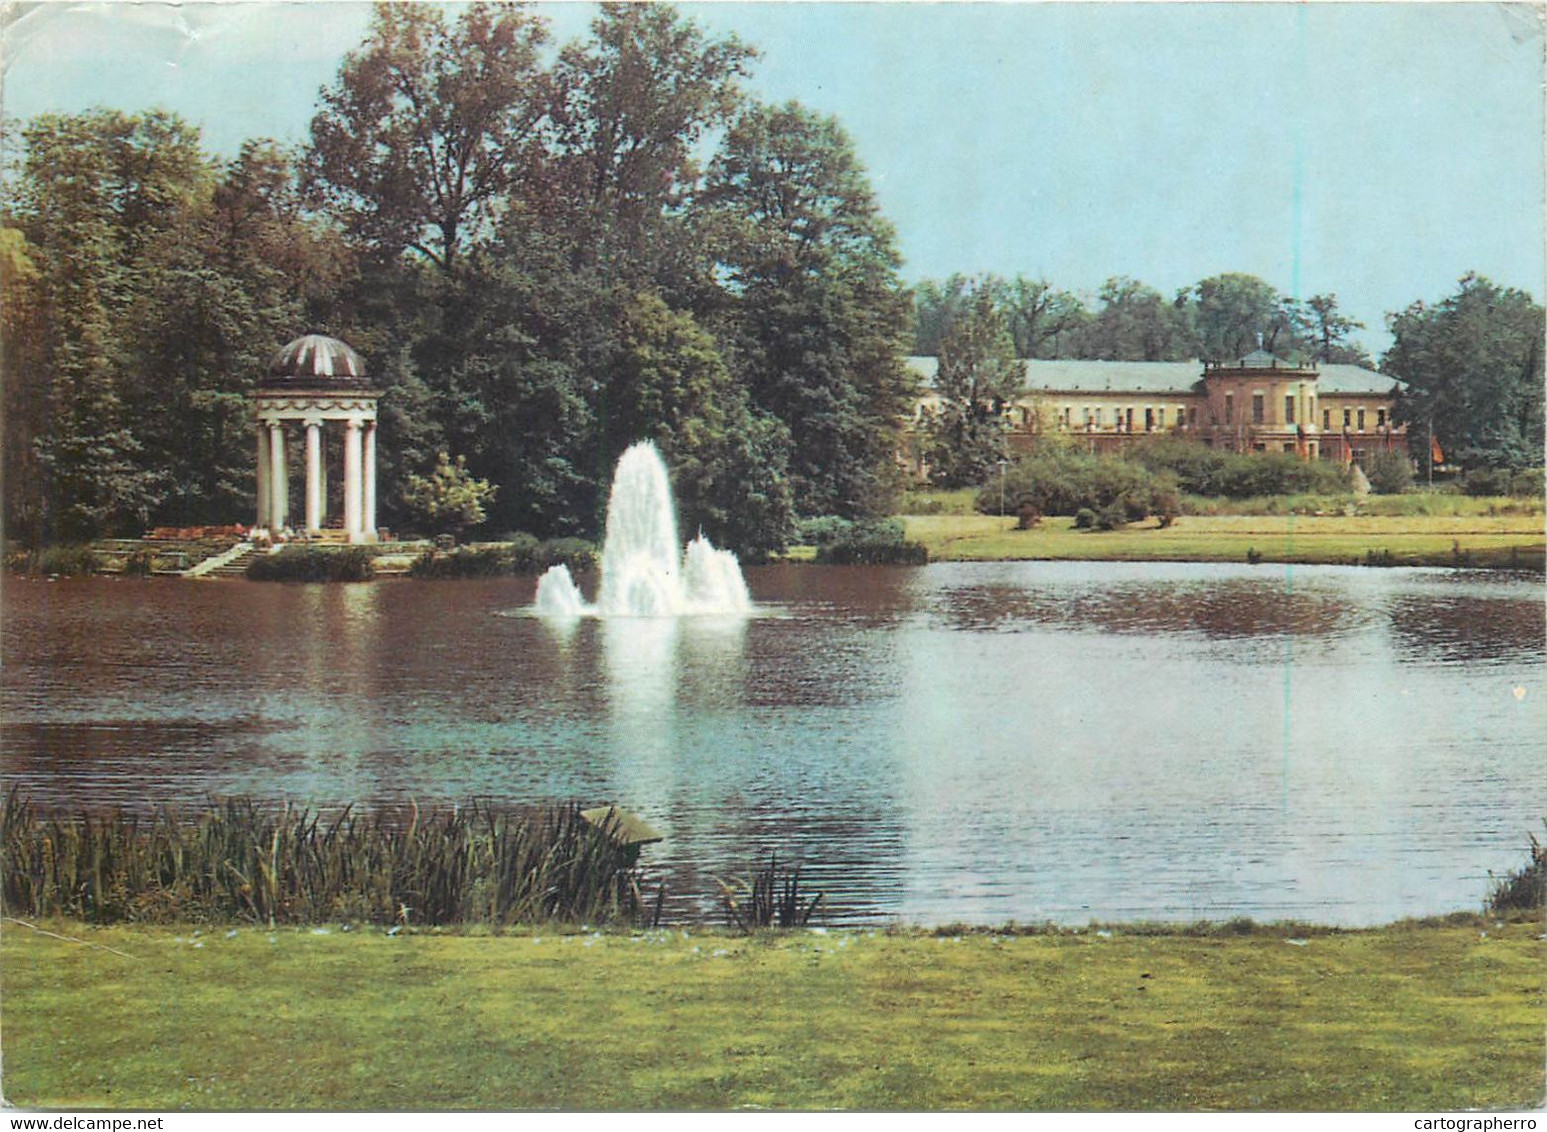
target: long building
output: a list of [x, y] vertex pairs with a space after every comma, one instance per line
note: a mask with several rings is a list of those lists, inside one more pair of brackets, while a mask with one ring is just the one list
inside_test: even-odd
[[[1212, 447], [1240, 452], [1292, 452], [1311, 458], [1358, 461], [1373, 450], [1406, 450], [1406, 429], [1393, 423], [1392, 410], [1401, 385], [1392, 377], [1355, 365], [1294, 365], [1259, 349], [1238, 360], [1226, 362], [1140, 362], [1069, 360], [1022, 361], [1025, 375], [1021, 393], [1006, 410], [1011, 450], [1027, 450], [1041, 433], [1056, 432], [1084, 437], [1093, 453], [1118, 452], [1140, 438], [1166, 433], [1194, 438]], [[933, 387], [939, 361], [933, 357], [913, 357], [908, 360], [925, 392], [916, 405], [915, 427], [940, 408], [940, 397]]]

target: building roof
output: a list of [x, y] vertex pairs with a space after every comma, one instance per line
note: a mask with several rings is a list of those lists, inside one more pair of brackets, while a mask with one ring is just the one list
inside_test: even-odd
[[342, 340], [311, 332], [290, 342], [272, 357], [262, 386], [267, 389], [310, 388], [367, 388], [368, 384], [363, 358]]
[[1389, 375], [1381, 374], [1361, 366], [1337, 364], [1323, 364], [1318, 366], [1318, 391], [1323, 394], [1354, 394], [1386, 395], [1401, 389], [1402, 383]]
[[[1202, 393], [1203, 365], [1199, 362], [1141, 362], [1085, 360], [1037, 360], [1023, 361], [1026, 377], [1023, 387], [1029, 392], [1056, 393], [1099, 393], [1173, 395], [1192, 395]], [[1399, 386], [1395, 379], [1358, 366], [1329, 364], [1316, 367], [1320, 394], [1389, 394]], [[909, 368], [926, 384], [932, 386], [938, 370], [938, 358], [917, 356], [908, 358]], [[1260, 361], [1245, 368], [1266, 368], [1268, 363]], [[1255, 353], [1242, 360], [1243, 365], [1255, 357]], [[1282, 363], [1292, 374], [1295, 368]], [[1259, 351], [1266, 360], [1273, 356]]]
[[1290, 363], [1277, 357], [1259, 346], [1259, 348], [1240, 358], [1234, 368], [1293, 368]]

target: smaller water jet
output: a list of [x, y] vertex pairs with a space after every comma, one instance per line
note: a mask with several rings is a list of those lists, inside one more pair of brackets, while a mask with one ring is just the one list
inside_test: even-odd
[[751, 599], [734, 553], [717, 548], [701, 533], [682, 550], [666, 466], [655, 446], [647, 441], [633, 444], [618, 461], [609, 496], [600, 585], [595, 605], [586, 603], [568, 568], [562, 564], [551, 567], [538, 581], [535, 604], [537, 614], [552, 617], [675, 617], [688, 615], [743, 614], [751, 610]]

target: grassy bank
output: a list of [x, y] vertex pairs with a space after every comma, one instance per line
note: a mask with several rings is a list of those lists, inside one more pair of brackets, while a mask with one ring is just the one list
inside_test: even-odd
[[1315, 564], [1466, 565], [1542, 570], [1545, 551], [1541, 515], [1454, 515], [1355, 516], [1255, 515], [1183, 516], [1163, 530], [1152, 520], [1111, 532], [1074, 530], [1072, 518], [1049, 518], [1030, 531], [1017, 531], [1012, 517], [951, 514], [906, 517], [907, 537], [924, 542], [933, 560], [1133, 560], [1246, 562], [1254, 553], [1261, 561]]
[[41, 925], [100, 946], [65, 942], [6, 923], [2, 936], [7, 1099], [22, 1106], [178, 1109], [866, 1108], [1418, 1110], [1529, 1106], [1542, 1100], [1543, 956], [1539, 924], [1466, 921], [1294, 938], [1268, 928], [1209, 936], [1091, 931], [1020, 936], [802, 932], [748, 937], [671, 933], [494, 936], [253, 929], [95, 928], [64, 920]]

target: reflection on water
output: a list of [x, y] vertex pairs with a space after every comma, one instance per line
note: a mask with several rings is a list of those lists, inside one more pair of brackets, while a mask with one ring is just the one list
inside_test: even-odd
[[150, 804], [238, 792], [324, 803], [614, 801], [639, 811], [668, 838], [646, 856], [665, 872], [676, 911], [714, 907], [717, 878], [746, 874], [775, 849], [828, 892], [829, 916], [930, 922], [1254, 916], [1363, 923], [1478, 906], [1493, 872], [1517, 866], [1547, 804], [1542, 764], [1544, 639], [1539, 581], [1446, 571], [1027, 563], [888, 569], [774, 567], [748, 571], [757, 617], [548, 621], [528, 616], [530, 580], [325, 586], [196, 585], [105, 580], [11, 584], [3, 595], [4, 778], [42, 802]]

